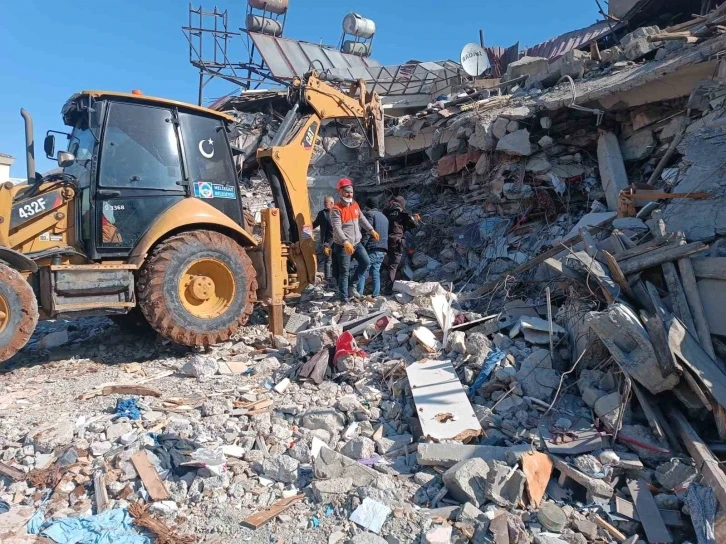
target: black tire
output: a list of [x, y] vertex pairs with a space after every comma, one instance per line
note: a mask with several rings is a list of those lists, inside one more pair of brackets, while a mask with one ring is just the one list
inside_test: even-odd
[[[175, 235], [159, 244], [148, 258], [141, 270], [137, 287], [139, 306], [150, 325], [161, 335], [177, 343], [188, 346], [207, 346], [228, 340], [250, 318], [256, 299], [257, 283], [256, 274], [251, 261], [244, 249], [232, 239], [215, 231], [197, 230]], [[234, 283], [234, 293], [230, 298], [229, 306], [221, 314], [211, 318], [201, 318], [188, 311], [181, 299], [179, 284], [186, 270], [200, 260], [211, 260], [222, 263], [231, 273]]]
[[0, 263], [0, 303], [0, 310], [6, 307], [6, 319], [0, 323], [0, 364], [8, 360], [25, 346], [31, 337], [37, 325], [39, 319], [38, 306], [34, 292], [28, 282], [15, 270], [4, 264]]

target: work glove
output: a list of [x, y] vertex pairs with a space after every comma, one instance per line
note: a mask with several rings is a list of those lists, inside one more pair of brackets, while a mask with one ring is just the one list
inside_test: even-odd
[[324, 248], [324, 252], [325, 256], [331, 256], [332, 252], [332, 250], [329, 246], [325, 246]]
[[348, 255], [353, 255], [355, 251], [355, 249], [351, 242], [346, 241], [343, 245], [345, 253]]
[[370, 234], [373, 239], [377, 242], [381, 241], [380, 240], [380, 237], [379, 232], [378, 234], [376, 230], [371, 230]]

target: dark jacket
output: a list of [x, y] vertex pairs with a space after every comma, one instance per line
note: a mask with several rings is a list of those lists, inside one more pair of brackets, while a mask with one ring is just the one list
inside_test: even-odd
[[401, 239], [406, 231], [414, 229], [417, 226], [414, 220], [405, 210], [405, 199], [399, 196], [392, 199], [389, 203], [387, 208], [383, 211], [389, 222], [389, 237], [397, 239]]
[[332, 244], [333, 240], [333, 231], [330, 216], [330, 212], [326, 209], [321, 209], [313, 223], [313, 228], [320, 228], [320, 239], [322, 244]]
[[376, 251], [383, 252], [387, 252], [388, 248], [389, 222], [385, 215], [376, 209], [371, 210], [366, 210], [363, 212], [375, 231], [380, 235], [380, 239], [377, 243], [368, 232], [364, 232], [363, 237], [361, 242], [369, 252]]

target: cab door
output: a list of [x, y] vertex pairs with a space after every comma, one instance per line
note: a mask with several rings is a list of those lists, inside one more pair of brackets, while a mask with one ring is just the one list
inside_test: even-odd
[[95, 196], [94, 229], [96, 253], [98, 257], [127, 256], [144, 233], [161, 213], [187, 196], [183, 174], [175, 112], [168, 108], [158, 107], [135, 103], [113, 101], [108, 104], [100, 154], [98, 180]]
[[225, 214], [238, 224], [242, 225], [242, 204], [237, 182], [237, 177], [225, 125], [221, 119], [202, 115], [197, 113], [179, 112], [179, 120], [188, 171], [190, 194], [196, 198], [202, 199]]

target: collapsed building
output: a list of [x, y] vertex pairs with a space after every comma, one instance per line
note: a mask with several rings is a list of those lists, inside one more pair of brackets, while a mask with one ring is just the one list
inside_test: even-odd
[[[100, 349], [83, 328], [70, 331], [74, 349], [66, 375], [48, 380], [38, 366], [15, 370], [33, 389], [1, 381], [6, 397], [0, 403], [0, 498], [13, 504], [15, 518], [40, 531], [59, 531], [52, 518], [86, 515], [103, 503], [111, 512], [147, 502], [148, 510], [133, 510], [136, 520], [157, 516], [156, 537], [186, 542], [174, 530], [227, 541], [488, 543], [679, 542], [726, 542], [726, 347], [725, 306], [726, 259], [721, 241], [726, 231], [726, 60], [726, 4], [677, 1], [611, 0], [606, 20], [528, 48], [487, 48], [492, 77], [468, 78], [450, 62], [404, 64], [369, 83], [386, 91], [386, 155], [377, 168], [353, 127], [333, 122], [322, 129], [308, 178], [314, 207], [342, 175], [355, 179], [357, 192], [383, 201], [400, 194], [423, 221], [410, 238], [408, 260], [394, 297], [339, 305], [322, 285], [313, 286], [286, 309], [285, 336], [269, 338], [263, 326], [249, 326], [238, 338], [207, 353], [189, 354], [150, 342]], [[214, 106], [239, 118], [238, 167], [249, 210], [254, 213], [272, 200], [255, 160], [255, 149], [269, 144], [288, 108], [285, 91], [257, 90], [223, 98]], [[78, 411], [51, 382], [57, 381], [87, 403], [74, 424], [42, 421], [21, 409], [43, 394], [61, 410]], [[144, 355], [148, 362], [98, 370], [89, 360], [135, 361]], [[41, 359], [47, 337], [32, 341], [24, 357]], [[72, 376], [99, 374], [92, 388]], [[140, 399], [128, 408], [121, 392]]]

